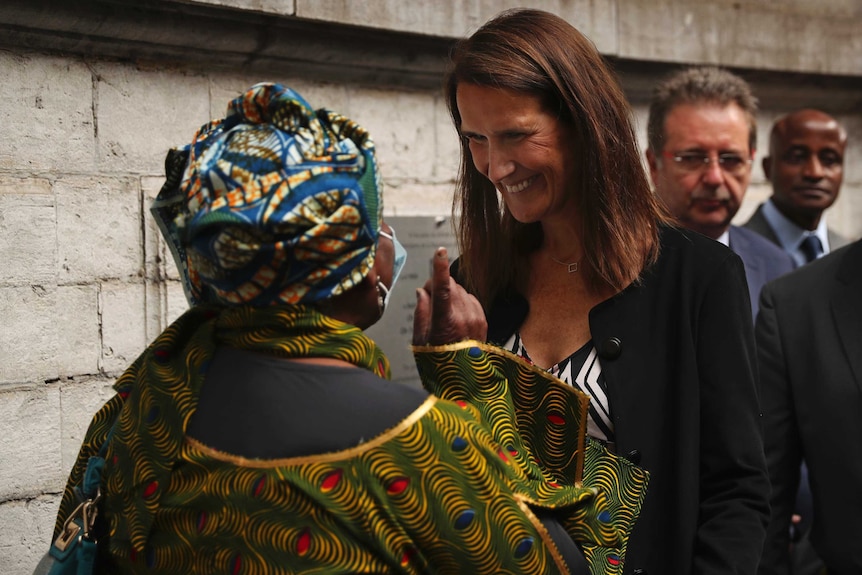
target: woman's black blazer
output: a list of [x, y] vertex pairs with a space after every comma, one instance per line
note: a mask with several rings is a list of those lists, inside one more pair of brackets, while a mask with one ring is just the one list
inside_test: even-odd
[[[618, 452], [650, 471], [650, 482], [643, 509], [629, 542], [624, 573], [661, 574], [756, 574], [769, 514], [769, 484], [764, 457], [751, 310], [743, 265], [738, 256], [721, 244], [693, 232], [667, 227], [661, 231], [661, 251], [657, 262], [642, 274], [641, 280], [590, 310], [590, 331], [607, 381]], [[498, 298], [488, 314], [490, 342], [503, 344], [527, 316], [527, 302], [521, 295]]]

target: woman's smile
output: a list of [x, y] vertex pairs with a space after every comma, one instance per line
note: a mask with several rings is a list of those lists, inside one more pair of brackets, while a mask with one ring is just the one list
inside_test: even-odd
[[538, 177], [538, 175], [534, 175], [517, 183], [511, 185], [501, 182], [498, 187], [499, 188], [501, 187], [504, 191], [511, 194], [515, 194], [521, 192], [531, 186]]

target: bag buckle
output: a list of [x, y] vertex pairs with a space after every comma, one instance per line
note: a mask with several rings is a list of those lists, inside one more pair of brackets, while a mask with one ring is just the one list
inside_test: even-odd
[[62, 530], [54, 542], [54, 546], [61, 552], [65, 551], [80, 537], [90, 540], [98, 513], [98, 509], [97, 504], [101, 498], [101, 493], [99, 489], [94, 497], [89, 499], [79, 504], [65, 521]]
[[84, 507], [83, 503], [77, 507], [65, 522], [61, 531], [54, 542], [54, 546], [62, 553], [72, 544], [77, 540], [81, 531], [81, 526], [75, 520]]
[[87, 500], [80, 506], [83, 526], [83, 537], [91, 540], [91, 535], [94, 528], [96, 519], [98, 514], [98, 509], [97, 504], [101, 498], [101, 493], [98, 488], [95, 497]]

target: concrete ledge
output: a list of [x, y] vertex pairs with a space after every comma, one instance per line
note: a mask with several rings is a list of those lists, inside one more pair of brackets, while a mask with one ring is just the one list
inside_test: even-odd
[[20, 48], [136, 60], [172, 61], [250, 71], [299, 74], [311, 78], [339, 77], [343, 82], [352, 80], [390, 85], [438, 86], [451, 39], [359, 27], [255, 12], [227, 7], [154, 0], [146, 3], [127, 0], [84, 0], [74, 3], [55, 0], [10, 0], [0, 4], [0, 43]]
[[[450, 46], [497, 12], [514, 4], [505, 0], [466, 1], [455, 6], [397, 0], [381, 0], [371, 3], [336, 0], [295, 1], [201, 0], [83, 0], [72, 3], [59, 0], [7, 0], [0, 5], [0, 45], [71, 54], [204, 66], [208, 69], [237, 69], [269, 75], [288, 74], [312, 79], [431, 89], [438, 89]], [[816, 13], [796, 0], [783, 0], [764, 7], [752, 2], [662, 0], [660, 6], [643, 0], [618, 0], [599, 5], [588, 1], [534, 0], [526, 4], [561, 14], [589, 36], [603, 54], [621, 61], [642, 64], [711, 63], [735, 68], [844, 77], [862, 77], [862, 37], [854, 32], [862, 25], [862, 15], [847, 1]], [[790, 42], [783, 29], [797, 30], [805, 42]]]

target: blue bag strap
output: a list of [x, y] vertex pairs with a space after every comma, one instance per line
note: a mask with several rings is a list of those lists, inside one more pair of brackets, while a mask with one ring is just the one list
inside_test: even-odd
[[60, 534], [52, 543], [49, 554], [54, 560], [48, 575], [92, 575], [95, 571], [95, 563], [97, 551], [97, 542], [91, 535], [98, 509], [97, 505], [101, 497], [100, 486], [108, 446], [118, 423], [115, 421], [108, 433], [97, 455], [89, 458], [81, 484], [75, 488], [76, 495], [81, 503], [66, 520]]

